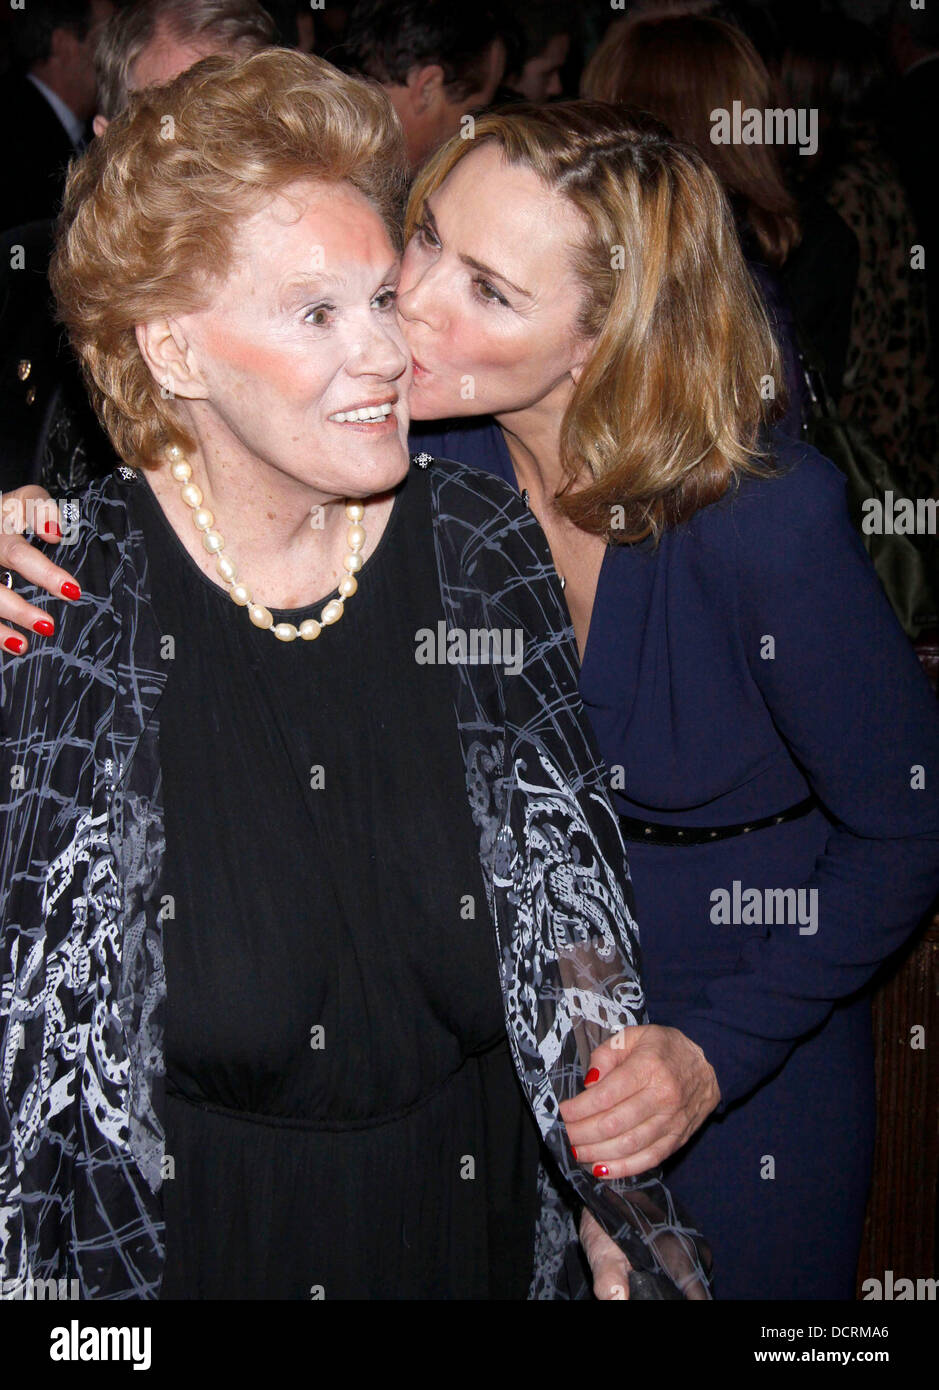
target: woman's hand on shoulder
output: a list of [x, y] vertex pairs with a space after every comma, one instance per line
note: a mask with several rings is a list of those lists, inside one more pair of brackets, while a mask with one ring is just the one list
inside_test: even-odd
[[676, 1029], [652, 1024], [628, 1027], [592, 1051], [584, 1091], [559, 1106], [577, 1162], [592, 1169], [595, 1176], [605, 1178], [633, 1177], [657, 1167], [689, 1139], [721, 1100], [715, 1073], [700, 1047]]
[[[4, 571], [46, 590], [55, 597], [73, 600], [80, 596], [80, 589], [68, 572], [56, 565], [29, 542], [23, 533], [29, 529], [50, 543], [58, 543], [62, 536], [58, 506], [43, 488], [32, 484], [3, 494], [0, 510], [0, 580], [5, 580]], [[54, 631], [54, 621], [47, 612], [25, 600], [4, 582], [0, 582], [0, 645], [6, 654], [19, 655], [26, 651], [29, 642], [24, 633], [51, 636]]]

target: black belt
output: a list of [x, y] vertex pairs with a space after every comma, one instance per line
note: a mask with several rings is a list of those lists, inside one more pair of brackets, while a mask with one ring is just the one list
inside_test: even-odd
[[815, 796], [809, 797], [779, 813], [759, 819], [728, 826], [691, 827], [649, 822], [621, 815], [619, 821], [624, 840], [671, 846], [693, 846], [711, 843], [777, 825], [803, 817], [818, 806]]

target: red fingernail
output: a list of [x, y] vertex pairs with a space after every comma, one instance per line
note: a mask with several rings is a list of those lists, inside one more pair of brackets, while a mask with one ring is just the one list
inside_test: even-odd
[[18, 654], [24, 650], [25, 644], [24, 639], [17, 637], [9, 637], [4, 640], [3, 646], [11, 652]]
[[41, 529], [45, 535], [50, 536], [56, 539], [61, 539], [61, 531], [57, 523], [53, 521], [45, 521]]
[[576, 1148], [572, 1146], [572, 1153], [574, 1158], [577, 1159], [577, 1152]]
[[42, 635], [52, 635], [54, 632], [54, 623], [48, 619], [39, 619], [33, 625], [33, 630]]
[[586, 1085], [594, 1084], [600, 1079], [600, 1075], [599, 1071], [596, 1067], [592, 1067], [585, 1076], [584, 1083]]
[[593, 1166], [593, 1175], [596, 1177], [605, 1177], [609, 1175], [609, 1169], [607, 1165], [599, 1163]]
[[81, 591], [78, 585], [70, 581], [65, 581], [61, 587], [61, 592], [63, 596], [71, 600], [77, 600], [81, 595]]

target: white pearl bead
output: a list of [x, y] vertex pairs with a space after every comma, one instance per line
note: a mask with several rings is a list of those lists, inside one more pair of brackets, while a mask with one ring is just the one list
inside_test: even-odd
[[183, 450], [179, 444], [173, 443], [167, 447], [166, 454], [171, 463], [175, 463], [183, 459]]
[[173, 444], [167, 450], [172, 476], [181, 483], [180, 496], [193, 511], [193, 522], [202, 533], [205, 550], [216, 556], [216, 567], [219, 574], [229, 585], [230, 596], [237, 605], [246, 606], [251, 623], [260, 629], [271, 629], [278, 640], [286, 642], [300, 638], [306, 641], [316, 640], [325, 625], [335, 624], [344, 614], [344, 600], [357, 593], [358, 583], [354, 574], [364, 566], [361, 552], [366, 540], [365, 528], [360, 524], [364, 517], [364, 505], [360, 502], [346, 502], [346, 515], [351, 524], [346, 538], [351, 551], [345, 557], [343, 563], [347, 573], [338, 585], [338, 598], [330, 600], [323, 609], [319, 619], [306, 619], [298, 627], [288, 622], [274, 623], [272, 612], [264, 605], [253, 601], [248, 586], [237, 580], [235, 563], [221, 554], [225, 539], [214, 527], [214, 517], [211, 511], [203, 506], [202, 491], [191, 481], [192, 471], [179, 446]]
[[248, 609], [249, 618], [254, 625], [259, 628], [264, 629], [271, 627], [273, 623], [273, 618], [270, 610], [261, 604], [251, 603]]

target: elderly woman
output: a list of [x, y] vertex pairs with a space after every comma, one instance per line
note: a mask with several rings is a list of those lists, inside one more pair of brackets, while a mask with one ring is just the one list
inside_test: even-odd
[[706, 1248], [653, 1172], [621, 1182], [580, 1166], [565, 1137], [559, 1107], [582, 1089], [592, 1052], [645, 1018], [624, 850], [577, 692], [576, 657], [551, 559], [538, 524], [503, 482], [425, 457], [409, 472], [406, 446], [411, 365], [395, 315], [397, 221], [404, 163], [401, 135], [384, 95], [299, 54], [273, 50], [238, 63], [212, 58], [119, 116], [71, 172], [52, 277], [59, 308], [123, 467], [81, 497], [68, 604], [33, 589], [12, 596], [13, 618], [27, 624], [38, 603], [55, 632], [2, 670], [3, 1105], [0, 1109], [0, 1272], [5, 1280], [74, 1277], [83, 1297], [558, 1297], [587, 1293], [574, 1222], [585, 1206], [614, 1239], [631, 1297], [707, 1297]]

